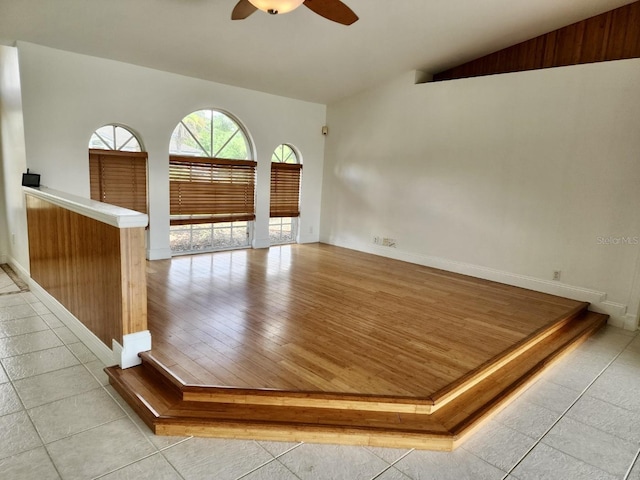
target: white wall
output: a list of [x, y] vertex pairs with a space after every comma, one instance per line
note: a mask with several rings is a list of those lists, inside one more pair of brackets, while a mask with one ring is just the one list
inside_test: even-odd
[[[327, 117], [330, 133], [327, 141], [322, 202], [321, 241], [593, 302], [595, 309], [612, 314], [612, 324], [635, 326], [640, 298], [639, 262], [640, 208], [640, 60], [630, 60], [416, 85], [412, 73], [328, 107]], [[396, 249], [373, 245], [373, 236], [396, 238]], [[600, 244], [610, 237], [635, 237], [630, 244]], [[561, 270], [561, 282], [552, 281], [552, 271]]]
[[[26, 167], [23, 123], [19, 69], [17, 48], [12, 47], [0, 46], [0, 230], [0, 262], [10, 262], [23, 276], [29, 267], [28, 246], [26, 234], [26, 218], [21, 183], [21, 176]], [[12, 240], [12, 233], [16, 233], [15, 243]]]
[[[8, 240], [9, 236], [6, 218], [5, 189], [5, 185], [2, 164], [2, 152], [1, 141], [0, 143], [0, 264], [6, 263], [8, 258]], [[2, 109], [2, 96], [0, 92], [0, 113]], [[0, 140], [1, 138], [1, 132], [2, 128], [0, 123]], [[0, 65], [0, 73], [2, 69]], [[1, 123], [1, 116], [0, 121]]]
[[271, 154], [279, 143], [291, 143], [302, 153], [304, 166], [302, 187], [300, 229], [302, 242], [312, 242], [318, 239], [324, 152], [324, 137], [320, 134], [326, 118], [325, 106], [196, 79], [113, 61], [18, 42], [22, 83], [27, 163], [31, 170], [42, 175], [42, 185], [82, 196], [89, 196], [89, 179], [87, 145], [94, 130], [107, 123], [125, 124], [139, 134], [149, 155], [149, 185], [150, 213], [149, 258], [169, 257], [168, 176], [168, 150], [170, 136], [178, 122], [190, 112], [204, 108], [215, 108], [228, 111], [242, 122], [252, 137], [258, 162], [257, 180], [256, 223], [254, 244], [259, 247], [268, 246], [269, 187]]

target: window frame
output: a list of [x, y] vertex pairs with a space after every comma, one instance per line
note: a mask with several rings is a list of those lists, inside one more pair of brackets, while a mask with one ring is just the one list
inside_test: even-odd
[[[223, 110], [212, 108], [206, 108], [193, 111], [182, 118], [172, 132], [169, 151], [170, 173], [169, 177], [170, 203], [169, 223], [171, 227], [170, 231], [189, 233], [192, 240], [194, 230], [210, 225], [211, 237], [210, 248], [194, 250], [176, 250], [172, 247], [172, 255], [179, 255], [226, 249], [246, 248], [251, 245], [254, 232], [256, 201], [257, 163], [254, 159], [253, 142], [244, 125], [233, 115]], [[222, 136], [222, 144], [214, 147], [216, 143], [215, 115], [222, 115], [227, 118], [221, 120], [233, 122], [235, 129], [228, 138]], [[231, 223], [230, 246], [215, 247], [215, 238], [216, 224]], [[246, 157], [241, 159], [231, 158], [231, 153], [223, 151], [229, 145], [233, 148], [232, 142], [237, 135], [241, 135], [245, 149], [232, 150]], [[233, 228], [245, 228], [242, 222], [246, 222], [247, 240], [246, 245], [234, 246]], [[194, 114], [201, 114], [200, 121], [210, 122], [202, 131], [192, 131], [189, 127], [187, 119]], [[185, 138], [175, 136], [187, 134], [191, 139], [189, 148], [174, 148], [174, 145], [184, 145]], [[224, 199], [224, 201], [216, 198], [216, 189]], [[170, 244], [173, 245], [175, 237], [170, 232]], [[199, 188], [201, 198], [196, 197]], [[179, 195], [190, 195], [190, 199]], [[203, 133], [209, 137], [200, 137]], [[234, 227], [234, 222], [240, 225]], [[192, 174], [187, 173], [190, 168]]]
[[[90, 199], [118, 206], [147, 214], [149, 210], [148, 185], [148, 154], [143, 149], [143, 144], [138, 135], [131, 129], [123, 125], [114, 123], [104, 125], [95, 130], [89, 139], [89, 177]], [[113, 128], [113, 145], [109, 145], [108, 140], [97, 132], [107, 127]], [[117, 143], [118, 135], [118, 129], [125, 131], [130, 136], [118, 147]], [[94, 136], [98, 137], [104, 148], [92, 148], [91, 146]], [[123, 150], [133, 139], [137, 145], [138, 151], [130, 150]], [[123, 185], [130, 185], [132, 189], [122, 188]]]
[[[297, 241], [300, 212], [302, 177], [303, 166], [297, 149], [289, 144], [284, 143], [277, 146], [272, 153], [270, 169], [270, 201], [269, 224], [269, 236], [271, 245], [293, 243]], [[278, 241], [272, 240], [273, 219], [280, 219], [278, 223], [280, 232]], [[283, 228], [285, 224], [291, 227], [291, 239], [283, 239]]]

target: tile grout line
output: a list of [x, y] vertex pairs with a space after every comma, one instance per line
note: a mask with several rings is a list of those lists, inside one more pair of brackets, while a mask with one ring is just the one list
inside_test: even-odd
[[623, 478], [623, 480], [628, 480], [631, 473], [640, 455], [640, 447], [636, 453], [636, 454]]
[[98, 475], [94, 477], [92, 477], [92, 480], [96, 480], [104, 477], [118, 471], [128, 467], [137, 463], [141, 461], [145, 460], [161, 453], [157, 451], [152, 453], [151, 453], [140, 458], [127, 464], [107, 472]]
[[[377, 479], [382, 475], [391, 469], [395, 467], [395, 465], [410, 454], [415, 451], [415, 448], [411, 448], [410, 450], [406, 452], [397, 459], [391, 463], [385, 468], [380, 472], [373, 477], [372, 480], [376, 480]], [[408, 475], [398, 469], [397, 470], [399, 471], [408, 478], [413, 479]], [[370, 452], [373, 453], [376, 457], [381, 458], [374, 454], [376, 453]]]
[[[277, 460], [277, 458], [272, 455], [272, 458], [269, 460], [247, 472], [237, 477], [235, 477], [235, 480], [240, 480], [268, 465], [274, 463], [272, 462], [277, 462]], [[279, 463], [282, 465], [280, 461]]]
[[[63, 477], [58, 467], [51, 456], [49, 450], [48, 450], [40, 432], [33, 421], [27, 409], [19, 392], [16, 388], [13, 380], [8, 374], [5, 369], [5, 374], [7, 377], [9, 383], [13, 389], [22, 407], [24, 413], [29, 421], [41, 444], [41, 445], [32, 449], [17, 453], [6, 458], [8, 458], [19, 455], [29, 451], [35, 450], [39, 448], [43, 448], [51, 464], [60, 478], [64, 478]], [[4, 368], [2, 365], [0, 368]]]
[[[138, 431], [145, 439], [156, 451], [156, 453], [161, 453], [162, 449], [158, 448], [150, 439], [146, 433], [138, 424], [135, 420], [120, 403], [116, 399], [106, 387], [108, 386], [100, 384], [100, 386], [105, 393], [110, 397], [123, 412], [128, 420], [132, 422], [134, 426]], [[194, 437], [188, 437], [173, 445], [164, 448], [166, 449], [190, 439]], [[92, 374], [88, 368], [87, 369], [91, 375]]]
[[179, 477], [184, 480], [184, 477], [173, 464], [164, 454], [164, 450], [165, 451], [175, 446], [185, 442], [194, 437], [189, 437], [175, 444], [165, 447], [162, 449], [158, 449], [158, 453], [167, 463], [178, 476]]
[[[158, 453], [176, 473], [181, 479], [185, 479], [182, 475], [168, 458], [164, 454], [165, 451], [190, 440], [195, 437], [191, 436], [182, 439], [173, 444], [160, 448], [153, 443], [147, 434], [143, 429], [120, 403], [107, 388], [108, 385], [101, 385], [102, 388], [106, 393], [124, 413], [125, 417], [129, 419], [140, 434], [144, 436], [146, 441], [157, 451], [144, 458], [148, 458]], [[145, 459], [143, 458], [119, 468], [118, 470], [134, 464]]]
[[288, 469], [285, 465], [278, 461], [278, 459], [288, 453], [301, 446], [305, 442], [300, 442], [283, 452], [277, 455], [274, 455], [270, 452], [256, 440], [252, 441], [274, 458], [245, 473], [236, 478], [236, 480], [240, 480], [269, 464], [270, 464], [276, 461], [281, 465], [288, 471], [292, 473], [296, 478], [299, 478], [295, 473]]
[[618, 358], [628, 347], [633, 342], [633, 337], [630, 337], [630, 339], [627, 343], [607, 364], [585, 388], [580, 392], [578, 396], [562, 413], [556, 420], [534, 443], [522, 456], [507, 472], [502, 478], [502, 480], [507, 480], [508, 478], [519, 464], [523, 462], [526, 457], [530, 454], [532, 450], [540, 444], [544, 438], [562, 419], [577, 402], [585, 395], [587, 391], [600, 377]]
[[[93, 390], [97, 390], [99, 388], [108, 395], [108, 396], [123, 413], [123, 417], [100, 424], [84, 430], [82, 432], [78, 432], [63, 438], [68, 438], [78, 433], [82, 433], [118, 420], [125, 418], [129, 420], [151, 446], [156, 451], [118, 468], [93, 478], [98, 479], [151, 457], [159, 453], [162, 457], [181, 478], [183, 478], [175, 468], [162, 453], [161, 449], [154, 445], [145, 433], [117, 400], [113, 396], [91, 370], [83, 363], [79, 357], [64, 341], [57, 333], [54, 328], [50, 327], [54, 334], [62, 341], [64, 346], [69, 350], [79, 363], [96, 381], [99, 387]], [[170, 447], [187, 440], [193, 437], [189, 437], [166, 448]], [[101, 360], [97, 356], [95, 361]], [[83, 343], [81, 341], [73, 343]]]
[[[68, 435], [57, 439], [47, 443], [44, 440], [41, 433], [35, 424], [31, 416], [22, 399], [18, 390], [15, 386], [14, 381], [5, 369], [5, 373], [10, 384], [14, 390], [19, 400], [24, 412], [42, 444], [39, 446], [10, 456], [10, 457], [40, 448], [43, 448], [47, 455], [50, 461], [60, 478], [64, 478], [63, 477], [56, 464], [50, 454], [47, 445], [72, 436], [76, 434], [86, 432], [98, 427], [108, 424], [119, 419], [101, 423], [100, 425], [96, 425], [90, 428], [76, 432], [72, 435]], [[61, 345], [31, 352], [27, 352], [21, 355], [40, 352], [56, 348], [65, 347], [79, 363], [68, 367], [57, 369], [51, 372], [45, 372], [40, 374], [27, 376], [22, 379], [31, 378], [63, 370], [67, 368], [81, 366], [91, 375], [98, 385], [96, 388], [88, 391], [97, 390], [99, 387], [106, 391], [106, 390], [100, 381], [82, 361], [74, 351], [70, 349], [68, 344], [66, 344], [55, 329], [48, 324], [43, 318], [42, 320], [47, 325], [47, 329], [51, 331], [62, 343]], [[127, 413], [118, 403], [114, 398], [109, 395], [119, 408], [123, 411], [124, 417], [120, 418], [128, 418], [131, 420]], [[57, 401], [72, 397], [76, 395], [71, 395], [71, 396], [51, 401], [33, 408], [37, 408], [45, 405], [49, 405]], [[132, 464], [144, 459], [152, 455], [150, 454], [131, 463]], [[46, 313], [36, 315], [40, 318]], [[32, 318], [30, 317], [24, 317], [16, 320], [21, 320], [25, 318]], [[156, 453], [160, 453], [156, 447]], [[103, 475], [106, 475], [113, 472], [108, 472]], [[0, 368], [4, 368], [3, 364]], [[13, 357], [19, 356], [18, 354]], [[46, 331], [45, 329], [40, 331]], [[8, 358], [13, 358], [11, 357], [5, 357]], [[106, 393], [109, 394], [108, 390]], [[135, 426], [135, 422], [133, 422]], [[131, 465], [129, 464], [125, 466]]]

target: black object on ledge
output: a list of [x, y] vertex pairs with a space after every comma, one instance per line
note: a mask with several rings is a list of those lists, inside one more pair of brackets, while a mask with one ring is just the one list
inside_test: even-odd
[[32, 187], [35, 188], [39, 188], [40, 184], [40, 174], [29, 173], [29, 169], [27, 169], [27, 172], [22, 174], [22, 186]]

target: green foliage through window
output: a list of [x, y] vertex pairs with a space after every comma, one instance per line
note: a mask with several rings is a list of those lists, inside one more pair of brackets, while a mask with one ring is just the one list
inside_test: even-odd
[[237, 123], [227, 115], [217, 110], [208, 109], [194, 112], [184, 117], [175, 129], [171, 137], [170, 150], [171, 154], [214, 158], [233, 159], [243, 160], [250, 159], [250, 148], [245, 133]]
[[298, 160], [297, 156], [295, 152], [291, 146], [284, 144], [280, 144], [273, 152], [271, 161], [275, 163], [286, 163], [297, 164]]

